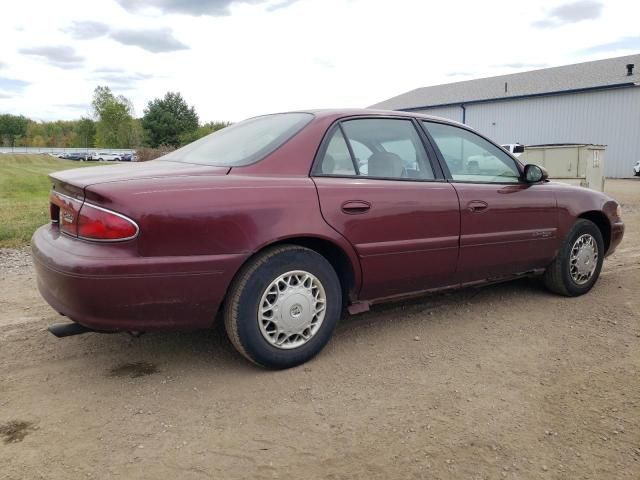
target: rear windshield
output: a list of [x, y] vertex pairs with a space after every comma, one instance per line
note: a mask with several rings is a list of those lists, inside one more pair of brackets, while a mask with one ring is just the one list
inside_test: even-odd
[[251, 118], [220, 130], [198, 140], [160, 158], [161, 161], [168, 161], [231, 167], [248, 165], [260, 160], [283, 144], [298, 132], [311, 121], [314, 115], [307, 113], [282, 113]]

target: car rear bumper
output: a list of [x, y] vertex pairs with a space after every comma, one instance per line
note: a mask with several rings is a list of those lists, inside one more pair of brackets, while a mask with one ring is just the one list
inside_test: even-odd
[[113, 331], [144, 331], [162, 329], [181, 329], [204, 328], [211, 326], [233, 276], [248, 255], [239, 254], [159, 257], [140, 257], [132, 246], [121, 244], [98, 244], [79, 240], [60, 234], [56, 227], [45, 225], [36, 231], [32, 239], [32, 248], [38, 287], [43, 297], [55, 310], [76, 322], [96, 330]]

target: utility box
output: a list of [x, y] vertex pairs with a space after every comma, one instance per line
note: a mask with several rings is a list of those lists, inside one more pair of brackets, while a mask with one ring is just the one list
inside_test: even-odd
[[604, 191], [605, 182], [604, 171], [604, 161], [605, 145], [583, 144], [551, 144], [547, 145], [527, 145], [525, 151], [519, 156], [519, 160], [525, 164], [536, 164], [545, 168], [548, 172], [551, 180], [577, 185], [599, 191]]

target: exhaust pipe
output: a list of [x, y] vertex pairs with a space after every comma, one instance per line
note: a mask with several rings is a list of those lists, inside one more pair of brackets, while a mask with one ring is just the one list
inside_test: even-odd
[[73, 336], [96, 331], [75, 322], [73, 323], [61, 323], [52, 325], [48, 327], [48, 331], [58, 338]]

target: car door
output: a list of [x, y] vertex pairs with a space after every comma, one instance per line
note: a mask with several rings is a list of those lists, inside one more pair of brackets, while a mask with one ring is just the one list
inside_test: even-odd
[[422, 122], [435, 146], [444, 171], [458, 194], [461, 208], [461, 222], [460, 255], [458, 265], [459, 277], [462, 283], [494, 278], [546, 267], [552, 259], [558, 246], [556, 200], [552, 189], [545, 183], [530, 184], [523, 181], [517, 162], [500, 148], [479, 135], [465, 128], [443, 123], [424, 121]]
[[432, 163], [425, 147], [426, 138], [414, 120], [403, 118], [378, 118], [347, 119], [333, 126], [328, 133], [318, 153], [312, 174], [318, 192], [322, 215], [329, 224], [352, 243], [360, 259], [363, 281], [360, 298], [371, 299], [424, 290], [452, 284], [455, 273], [458, 251], [460, 213], [458, 199], [454, 188], [446, 182], [434, 158]]

